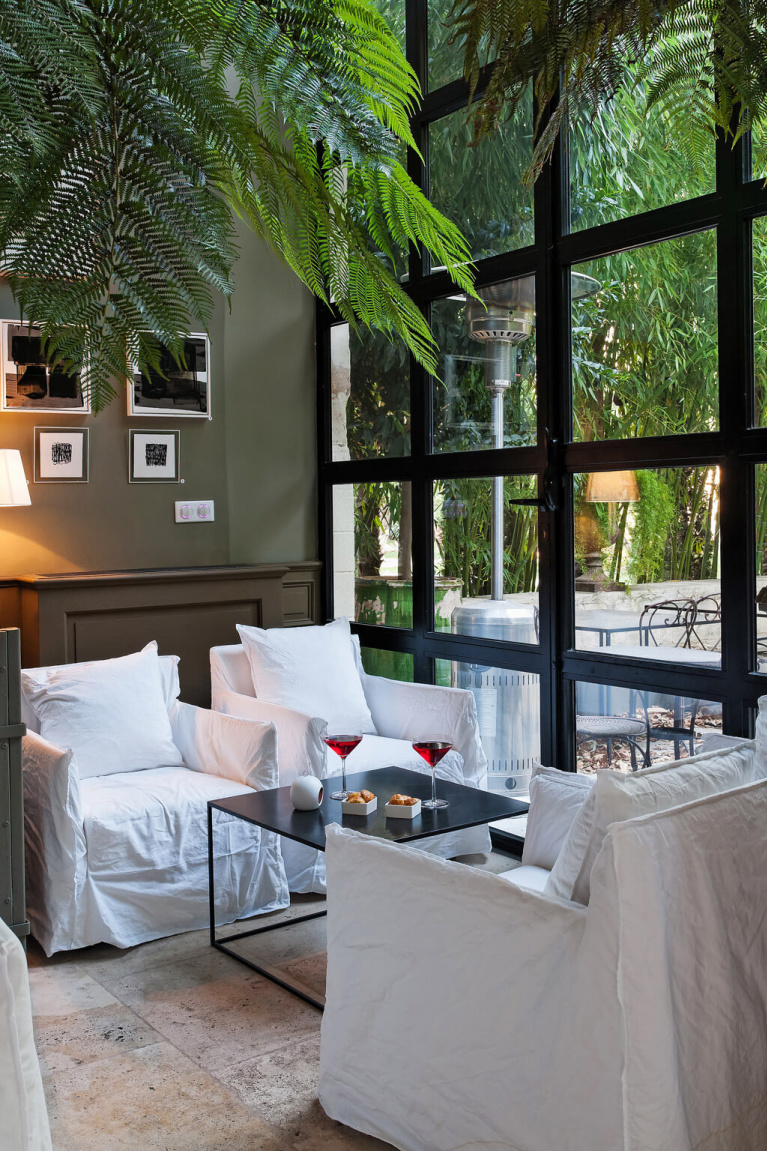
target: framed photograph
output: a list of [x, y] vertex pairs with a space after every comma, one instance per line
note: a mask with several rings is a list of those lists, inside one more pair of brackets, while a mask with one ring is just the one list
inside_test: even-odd
[[36, 427], [34, 431], [35, 441], [34, 483], [58, 482], [79, 483], [88, 483], [89, 455], [89, 428], [70, 429], [66, 428]]
[[180, 366], [166, 347], [160, 343], [159, 354], [159, 371], [149, 370], [146, 374], [134, 369], [129, 381], [128, 392], [128, 416], [211, 418], [210, 385], [210, 344], [206, 334], [192, 333], [185, 340], [182, 361]]
[[0, 324], [0, 410], [45, 412], [83, 415], [90, 411], [90, 404], [84, 397], [80, 372], [69, 373], [55, 358], [55, 354], [43, 355], [40, 330], [33, 326], [15, 321], [2, 320]]
[[150, 431], [131, 429], [129, 433], [129, 482], [136, 483], [158, 482], [163, 483], [178, 483], [180, 479], [180, 430], [168, 431], [164, 430]]

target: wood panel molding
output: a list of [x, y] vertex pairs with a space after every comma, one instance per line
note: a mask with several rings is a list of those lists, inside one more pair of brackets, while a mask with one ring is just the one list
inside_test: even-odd
[[319, 562], [312, 561], [295, 564], [247, 565], [130, 571], [70, 573], [0, 580], [0, 626], [21, 628], [21, 655], [24, 668], [110, 658], [137, 650], [155, 638], [161, 653], [180, 656], [181, 699], [209, 707], [210, 697], [209, 651], [212, 646], [238, 642], [236, 623], [267, 627], [294, 626], [317, 622]]

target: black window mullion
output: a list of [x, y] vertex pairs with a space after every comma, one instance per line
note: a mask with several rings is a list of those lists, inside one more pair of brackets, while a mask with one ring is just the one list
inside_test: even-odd
[[[650, 680], [671, 693], [722, 700], [725, 731], [747, 735], [756, 698], [767, 689], [767, 679], [751, 671], [755, 626], [754, 463], [767, 460], [767, 428], [752, 428], [752, 279], [749, 232], [751, 218], [767, 213], [767, 190], [761, 180], [749, 180], [744, 142], [735, 147], [718, 142], [716, 192], [571, 234], [568, 229], [569, 187], [566, 144], [563, 139], [535, 186], [535, 244], [479, 262], [476, 282], [481, 286], [534, 273], [536, 277], [538, 443], [531, 447], [433, 454], [432, 382], [427, 373], [411, 359], [411, 457], [396, 459], [331, 461], [329, 324], [338, 316], [318, 307], [318, 370], [319, 536], [323, 567], [322, 604], [327, 619], [332, 615], [332, 497], [334, 485], [363, 482], [410, 482], [413, 499], [413, 626], [409, 629], [355, 627], [366, 644], [412, 653], [416, 680], [431, 680], [436, 658], [536, 672], [541, 678], [541, 753], [543, 761], [574, 769], [575, 682], [579, 679], [623, 686]], [[639, 661], [615, 663], [606, 652], [573, 651], [574, 597], [572, 474], [580, 471], [695, 466], [721, 467], [720, 517], [723, 670], [693, 670], [680, 664], [647, 670]], [[595, 443], [571, 442], [570, 275], [571, 265], [709, 228], [717, 228], [720, 429], [702, 434]], [[557, 509], [539, 515], [540, 646], [510, 644], [434, 631], [434, 550], [433, 483], [439, 479], [493, 476], [546, 475], [546, 493], [554, 498]], [[411, 150], [407, 169], [420, 187], [428, 193], [428, 124], [465, 106], [467, 91], [462, 79], [429, 93], [411, 125], [426, 164]], [[426, 272], [421, 251], [412, 250], [406, 290], [427, 315], [432, 302], [455, 292], [447, 272]], [[428, 65], [427, 0], [406, 0], [408, 56], [426, 90]]]

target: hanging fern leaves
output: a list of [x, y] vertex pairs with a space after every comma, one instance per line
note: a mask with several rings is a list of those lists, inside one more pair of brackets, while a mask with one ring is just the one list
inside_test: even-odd
[[[475, 139], [491, 132], [516, 109], [532, 85], [537, 100], [539, 137], [527, 178], [533, 181], [550, 155], [557, 136], [568, 120], [592, 119], [626, 82], [647, 81], [647, 106], [660, 105], [667, 116], [674, 143], [699, 165], [715, 131], [734, 141], [747, 129], [767, 119], [767, 0], [566, 0], [560, 4], [539, 0], [455, 0], [451, 21], [455, 37], [465, 48], [465, 74], [475, 92], [484, 65], [494, 62], [485, 92], [472, 111]], [[543, 117], [559, 91], [559, 99], [547, 121]]]
[[471, 291], [467, 249], [460, 232], [437, 212], [410, 180], [396, 157], [411, 138], [407, 119], [419, 96], [417, 84], [388, 28], [366, 0], [288, 0], [244, 5], [238, 0], [0, 0], [0, 195], [0, 249], [5, 273], [25, 316], [41, 326], [45, 338], [67, 364], [87, 364], [87, 385], [95, 411], [104, 406], [133, 364], [157, 368], [157, 338], [180, 355], [186, 331], [209, 322], [214, 293], [232, 294], [235, 213], [245, 219], [284, 259], [319, 298], [334, 303], [348, 322], [372, 325], [401, 337], [428, 368], [435, 367], [435, 345], [422, 315], [369, 244], [390, 258], [395, 247], [419, 242], [452, 271], [457, 283]]

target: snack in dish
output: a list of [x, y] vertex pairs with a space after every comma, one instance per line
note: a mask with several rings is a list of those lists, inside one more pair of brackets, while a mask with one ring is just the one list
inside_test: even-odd
[[400, 806], [414, 806], [420, 801], [416, 798], [399, 793], [395, 793], [388, 801], [389, 805]]
[[346, 802], [364, 804], [368, 803], [375, 798], [375, 794], [368, 790], [365, 789], [360, 792], [353, 792], [349, 793]]

